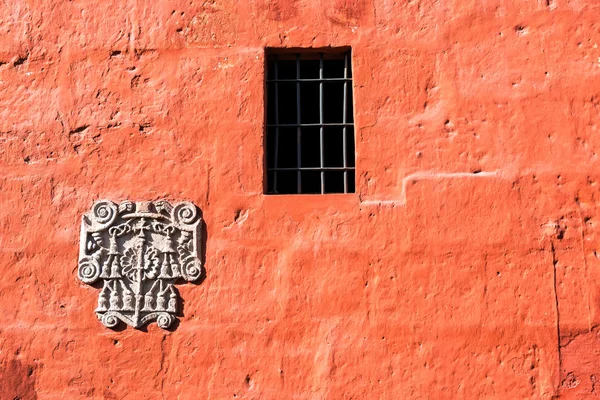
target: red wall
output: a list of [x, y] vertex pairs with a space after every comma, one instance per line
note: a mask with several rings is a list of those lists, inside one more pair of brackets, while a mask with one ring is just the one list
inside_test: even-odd
[[[24, 1], [2, 1], [0, 17], [0, 398], [215, 399], [238, 398], [259, 399], [552, 398], [582, 398], [600, 393], [600, 229], [599, 208], [600, 4], [591, 0], [393, 0], [103, 1]], [[81, 283], [76, 276], [80, 218], [98, 197], [114, 200], [192, 200], [203, 210], [207, 228], [205, 282], [178, 286], [185, 305], [179, 328], [169, 333], [151, 324], [147, 331], [105, 329], [94, 316], [98, 290]], [[357, 194], [271, 197], [263, 195], [264, 47], [348, 46], [352, 47], [356, 133]]]

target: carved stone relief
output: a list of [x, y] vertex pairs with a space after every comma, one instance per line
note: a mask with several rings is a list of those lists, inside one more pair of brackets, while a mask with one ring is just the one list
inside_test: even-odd
[[86, 284], [100, 282], [101, 286], [96, 314], [106, 327], [113, 328], [121, 321], [137, 329], [154, 320], [165, 330], [176, 320], [179, 302], [175, 282], [182, 279], [189, 282], [198, 280], [203, 272], [199, 253], [200, 245], [200, 230], [202, 221], [198, 208], [190, 202], [181, 202], [172, 206], [168, 201], [136, 202], [124, 201], [118, 205], [110, 201], [102, 200], [94, 204], [91, 211], [82, 217], [78, 278]]

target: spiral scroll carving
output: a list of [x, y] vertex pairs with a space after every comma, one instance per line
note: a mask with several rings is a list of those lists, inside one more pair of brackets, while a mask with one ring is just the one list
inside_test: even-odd
[[199, 261], [197, 260], [191, 260], [185, 264], [184, 267], [184, 272], [186, 279], [187, 280], [191, 282], [191, 281], [195, 281], [199, 279], [202, 273], [202, 267]]
[[109, 328], [113, 328], [117, 326], [119, 322], [119, 318], [112, 313], [107, 313], [103, 315], [102, 320], [102, 324], [107, 327]]
[[99, 264], [97, 260], [93, 258], [86, 257], [80, 261], [78, 271], [78, 275], [79, 279], [85, 283], [90, 284], [95, 282], [99, 278], [100, 272], [100, 268]]
[[173, 216], [176, 223], [186, 225], [190, 225], [197, 221], [199, 215], [197, 207], [191, 203], [183, 202], [176, 205], [173, 210]]
[[94, 219], [100, 224], [107, 224], [113, 221], [116, 216], [117, 212], [117, 208], [115, 204], [111, 202], [107, 201], [99, 201], [94, 204], [92, 211]]
[[157, 324], [160, 328], [164, 329], [168, 329], [174, 321], [174, 317], [170, 315], [165, 313], [161, 313], [158, 317], [157, 320]]

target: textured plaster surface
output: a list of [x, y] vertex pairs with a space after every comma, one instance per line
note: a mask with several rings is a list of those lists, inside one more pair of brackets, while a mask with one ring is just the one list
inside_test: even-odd
[[[245, 398], [249, 399], [586, 398], [600, 394], [600, 239], [598, 152], [600, 120], [600, 4], [585, 0], [321, 1], [74, 1], [5, 1], [0, 4], [0, 352], [0, 398], [43, 399], [83, 398], [136, 399]], [[105, 329], [94, 316], [98, 292], [76, 279], [80, 216], [99, 198], [113, 199], [190, 201], [201, 207], [206, 225], [205, 281], [181, 286], [181, 325], [168, 332], [151, 324], [146, 331]], [[352, 46], [356, 135], [357, 194], [347, 195], [270, 197], [263, 195], [264, 47], [317, 47]]]

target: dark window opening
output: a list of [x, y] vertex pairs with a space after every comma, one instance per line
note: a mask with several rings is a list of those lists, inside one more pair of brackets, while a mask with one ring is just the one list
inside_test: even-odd
[[294, 53], [271, 51], [267, 53], [267, 130], [266, 134], [267, 180], [267, 194], [302, 194], [355, 193], [355, 158], [351, 59], [349, 51], [335, 52], [329, 51]]

